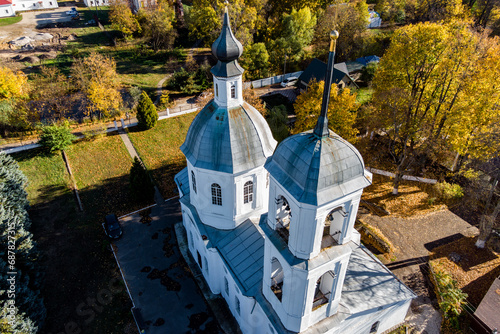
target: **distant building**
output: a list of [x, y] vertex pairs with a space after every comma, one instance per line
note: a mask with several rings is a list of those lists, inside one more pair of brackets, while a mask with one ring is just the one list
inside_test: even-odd
[[[299, 81], [298, 86], [302, 91], [307, 89], [310, 81], [314, 79], [319, 82], [325, 80], [327, 64], [316, 58], [314, 58], [307, 68], [303, 72], [299, 77]], [[339, 88], [350, 87], [348, 88], [357, 87], [352, 77], [351, 78], [347, 69], [346, 63], [338, 63], [334, 65], [332, 84], [336, 84]]]
[[16, 12], [31, 10], [43, 9], [58, 8], [58, 4], [56, 0], [0, 0], [0, 17], [4, 17], [15, 16]]
[[[362, 245], [354, 224], [363, 188], [371, 184], [371, 174], [365, 170], [363, 160], [356, 148], [328, 129], [327, 108], [323, 108], [315, 129], [288, 137], [278, 147], [265, 120], [257, 110], [242, 99], [242, 68], [237, 62], [244, 49], [232, 33], [226, 8], [222, 30], [211, 51], [219, 61], [211, 70], [214, 81], [214, 99], [203, 108], [192, 122], [181, 149], [186, 157], [187, 167], [174, 177], [179, 190], [183, 221], [187, 236], [189, 248], [212, 292], [223, 296], [244, 334], [304, 333], [357, 334], [381, 333], [403, 322], [414, 294]], [[334, 52], [331, 50], [325, 71], [326, 87], [331, 88]]]
[[108, 0], [83, 0], [85, 5], [85, 6], [89, 7], [102, 6], [108, 6], [110, 5], [110, 1]]
[[368, 28], [376, 28], [381, 26], [382, 20], [379, 14], [373, 10], [369, 10], [369, 21]]
[[483, 299], [474, 313], [473, 322], [472, 320], [471, 326], [475, 333], [484, 334], [498, 333], [500, 329], [500, 319], [499, 315], [500, 303], [500, 277], [497, 277], [493, 282]]

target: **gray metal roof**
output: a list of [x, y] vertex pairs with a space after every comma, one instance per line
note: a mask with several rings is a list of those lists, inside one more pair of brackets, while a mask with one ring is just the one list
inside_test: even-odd
[[254, 168], [263, 165], [268, 157], [273, 153], [276, 143], [264, 118], [255, 108], [246, 103], [237, 107], [228, 109], [220, 107], [212, 100], [202, 109], [193, 121], [187, 133], [185, 141], [180, 149], [194, 167], [229, 173], [236, 173]]
[[188, 169], [186, 166], [185, 168], [181, 170], [178, 174], [175, 175], [174, 180], [177, 185], [180, 189], [181, 193], [180, 196], [189, 195], [190, 191]]
[[223, 24], [220, 35], [212, 45], [212, 54], [218, 59], [218, 63], [211, 70], [212, 74], [218, 77], [230, 77], [240, 75], [244, 72], [243, 68], [238, 64], [237, 59], [242, 55], [243, 49], [242, 45], [235, 37], [231, 30], [228, 13], [226, 8]]
[[371, 184], [371, 180], [365, 176], [364, 163], [360, 153], [349, 143], [331, 131], [329, 137], [320, 138], [312, 133], [312, 131], [307, 131], [287, 138], [279, 145], [271, 158], [266, 162], [265, 167], [269, 172], [297, 201], [313, 205], [319, 205], [361, 189]]

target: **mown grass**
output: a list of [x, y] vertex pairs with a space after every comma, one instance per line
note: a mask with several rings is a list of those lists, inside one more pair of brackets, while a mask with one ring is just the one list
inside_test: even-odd
[[2, 18], [0, 18], [0, 27], [10, 25], [21, 21], [22, 19], [22, 15], [18, 15], [18, 16]]
[[152, 172], [154, 177], [163, 196], [167, 199], [178, 194], [174, 180], [175, 175], [186, 166], [185, 157], [179, 149], [185, 139], [188, 129], [197, 113], [192, 113], [159, 121], [155, 127], [146, 131], [140, 131], [134, 128], [129, 132], [129, 136], [147, 168]]
[[45, 327], [43, 332], [63, 332], [67, 323], [74, 322], [79, 331], [86, 333], [122, 333], [127, 325], [134, 323], [130, 311], [131, 304], [124, 287], [120, 293], [112, 295], [111, 304], [99, 305], [99, 310], [94, 312], [95, 317], [83, 317], [76, 312], [79, 305], [86, 302], [88, 298], [95, 299], [99, 292], [108, 287], [112, 279], [120, 278], [114, 258], [109, 249], [109, 242], [104, 235], [101, 223], [105, 214], [112, 213], [119, 215], [130, 212], [143, 205], [130, 200], [128, 176], [132, 161], [119, 136], [115, 134], [90, 142], [86, 141], [78, 142], [66, 150], [83, 204], [84, 212], [79, 212], [76, 207], [76, 202], [68, 184], [64, 163], [60, 154], [46, 155], [40, 150], [32, 150], [14, 155], [29, 180], [28, 194], [31, 201], [30, 217], [32, 221], [32, 231], [42, 253], [40, 263], [45, 268], [51, 268], [45, 272], [45, 286], [42, 291], [48, 314]]
[[374, 92], [373, 88], [369, 87], [363, 87], [365, 88], [360, 88], [356, 90], [357, 95], [356, 98], [356, 102], [360, 105], [362, 105], [366, 103], [371, 101]]
[[31, 205], [36, 205], [44, 202], [48, 202], [66, 193], [70, 193], [69, 182], [69, 178], [66, 172], [64, 163], [60, 153], [54, 154], [46, 154], [40, 149], [35, 149], [13, 154], [13, 156], [18, 162], [21, 169], [28, 179], [28, 185], [26, 189], [28, 195], [28, 199]]

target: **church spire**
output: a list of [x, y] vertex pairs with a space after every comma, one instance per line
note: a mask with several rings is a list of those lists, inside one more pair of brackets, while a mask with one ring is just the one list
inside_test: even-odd
[[231, 29], [228, 11], [228, 4], [226, 0], [225, 14], [224, 12], [223, 24], [220, 35], [212, 45], [212, 54], [217, 58], [218, 62], [216, 66], [211, 70], [213, 74], [220, 77], [228, 77], [242, 74], [243, 70], [236, 61], [242, 55], [243, 51], [242, 45], [235, 37]]
[[327, 115], [330, 95], [334, 65], [334, 61], [336, 41], [338, 39], [339, 33], [335, 30], [330, 33], [330, 48], [328, 58], [327, 70], [325, 80], [322, 103], [321, 112], [316, 125], [314, 129], [314, 133], [319, 137], [325, 137], [329, 136], [328, 124], [328, 120]]

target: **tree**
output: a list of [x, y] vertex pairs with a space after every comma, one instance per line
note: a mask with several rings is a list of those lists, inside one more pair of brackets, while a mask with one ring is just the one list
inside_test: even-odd
[[462, 0], [418, 0], [415, 10], [414, 16], [414, 20], [419, 21], [429, 21], [433, 22], [444, 21], [451, 21], [457, 19], [464, 19], [466, 15], [465, 9], [462, 3]]
[[77, 138], [71, 132], [71, 130], [66, 124], [62, 126], [57, 125], [45, 126], [42, 130], [42, 135], [41, 133], [39, 144], [50, 152], [52, 153], [56, 151], [63, 151], [73, 143]]
[[137, 107], [137, 116], [139, 127], [146, 130], [151, 128], [155, 126], [157, 122], [158, 118], [158, 114], [156, 108], [150, 98], [145, 91], [143, 91]]
[[[399, 183], [403, 174], [410, 168], [417, 167], [426, 161], [421, 159], [428, 157], [437, 160], [450, 143], [457, 147], [457, 143], [466, 138], [454, 135], [461, 129], [468, 129], [470, 125], [465, 119], [470, 110], [468, 106], [474, 105], [475, 101], [485, 101], [484, 92], [499, 85], [496, 71], [489, 71], [492, 59], [488, 54], [488, 47], [483, 47], [477, 36], [461, 24], [452, 22], [444, 25], [432, 23], [425, 23], [403, 27], [395, 32], [389, 48], [380, 63], [374, 79], [374, 104], [378, 113], [372, 117], [380, 122], [380, 126], [390, 139], [390, 153], [397, 167], [393, 193], [397, 195]], [[478, 113], [483, 113], [487, 110], [477, 107]], [[485, 89], [476, 89], [476, 85]], [[453, 137], [458, 142], [454, 145]], [[487, 66], [481, 71], [481, 66]]]
[[[46, 312], [40, 292], [43, 280], [40, 269], [37, 265], [39, 255], [31, 233], [29, 232], [30, 222], [27, 210], [28, 204], [25, 188], [28, 181], [10, 155], [0, 154], [0, 208], [0, 329], [2, 333], [24, 333], [35, 334], [43, 325], [46, 316]], [[10, 296], [10, 283], [8, 279], [15, 278], [15, 296]], [[10, 304], [15, 298], [15, 307]]]
[[22, 71], [15, 72], [6, 67], [0, 67], [0, 135], [5, 136], [8, 127], [21, 127], [25, 124], [26, 116], [23, 108], [17, 108], [18, 104], [23, 100], [28, 98], [30, 87], [27, 76]]
[[377, 70], [378, 64], [377, 62], [371, 62], [369, 63], [363, 67], [361, 73], [361, 80], [370, 85]]
[[145, 202], [151, 202], [154, 197], [154, 186], [152, 182], [148, 172], [145, 168], [140, 160], [135, 156], [130, 172], [130, 185], [131, 193], [134, 199], [138, 201]]
[[139, 20], [143, 35], [148, 38], [155, 52], [161, 49], [170, 49], [175, 41], [176, 33], [173, 27], [172, 23], [175, 17], [174, 9], [166, 3], [160, 3], [156, 9], [141, 9], [138, 14]]
[[75, 87], [83, 92], [88, 103], [87, 110], [88, 114], [92, 117], [96, 112], [100, 119], [102, 113], [106, 116], [111, 116], [113, 112], [117, 112], [122, 103], [122, 98], [119, 91], [120, 85], [119, 79], [116, 70], [116, 63], [112, 58], [93, 52], [89, 56], [77, 59], [73, 64], [71, 71]]
[[71, 84], [56, 66], [40, 66], [40, 73], [35, 75], [32, 81], [33, 90], [31, 96], [32, 100], [31, 107], [42, 113], [47, 114], [58, 119], [61, 119], [65, 117], [67, 112], [71, 111], [73, 107], [73, 101], [70, 97]]
[[340, 37], [337, 41], [336, 54], [337, 61], [344, 61], [356, 58], [361, 47], [363, 40], [363, 34], [367, 29], [369, 21], [369, 14], [366, 2], [362, 1], [353, 4], [349, 3], [345, 4], [339, 4], [327, 8], [320, 17], [315, 31], [314, 46], [316, 53], [321, 56], [326, 55], [329, 49], [330, 38], [329, 37], [331, 31], [335, 29], [339, 32]]
[[247, 79], [252, 80], [265, 77], [267, 76], [269, 55], [267, 51], [264, 43], [255, 43], [245, 48], [241, 61], [246, 70], [245, 74]]
[[288, 116], [286, 108], [283, 104], [278, 106], [274, 107], [269, 111], [266, 119], [272, 132], [273, 136], [278, 143], [288, 137], [290, 133], [289, 129], [287, 125], [288, 121]]
[[120, 31], [124, 38], [128, 39], [135, 33], [141, 31], [141, 28], [135, 16], [133, 15], [128, 3], [124, 0], [112, 0], [110, 4], [109, 19], [111, 23], [112, 28], [116, 30]]
[[[220, 33], [221, 19], [225, 6], [224, 1], [220, 0], [215, 1], [203, 0], [194, 0], [188, 19], [189, 33], [191, 37], [204, 40], [205, 45], [211, 45]], [[244, 46], [252, 43], [252, 35], [254, 34], [259, 17], [258, 14], [262, 12], [265, 1], [261, 0], [234, 0], [228, 7], [231, 27], [235, 36]]]
[[[341, 90], [334, 84], [331, 89], [328, 110], [328, 124], [329, 128], [343, 138], [351, 142], [355, 141], [358, 130], [354, 126], [356, 118], [356, 112], [357, 108], [356, 101], [356, 95], [351, 93], [349, 89], [345, 88]], [[308, 130], [313, 129], [321, 112], [321, 104], [324, 87], [324, 81], [316, 82], [314, 80], [309, 83], [307, 92], [303, 93], [297, 97], [294, 107], [296, 114], [296, 121], [293, 129], [293, 133], [299, 133]]]
[[305, 7], [299, 10], [292, 9], [291, 13], [283, 15], [282, 23], [283, 27], [282, 38], [285, 39], [287, 45], [290, 49], [291, 54], [287, 55], [296, 60], [298, 60], [302, 58], [304, 54], [304, 48], [311, 44], [314, 34], [314, 30], [317, 21], [315, 16], [311, 10], [307, 7]]

